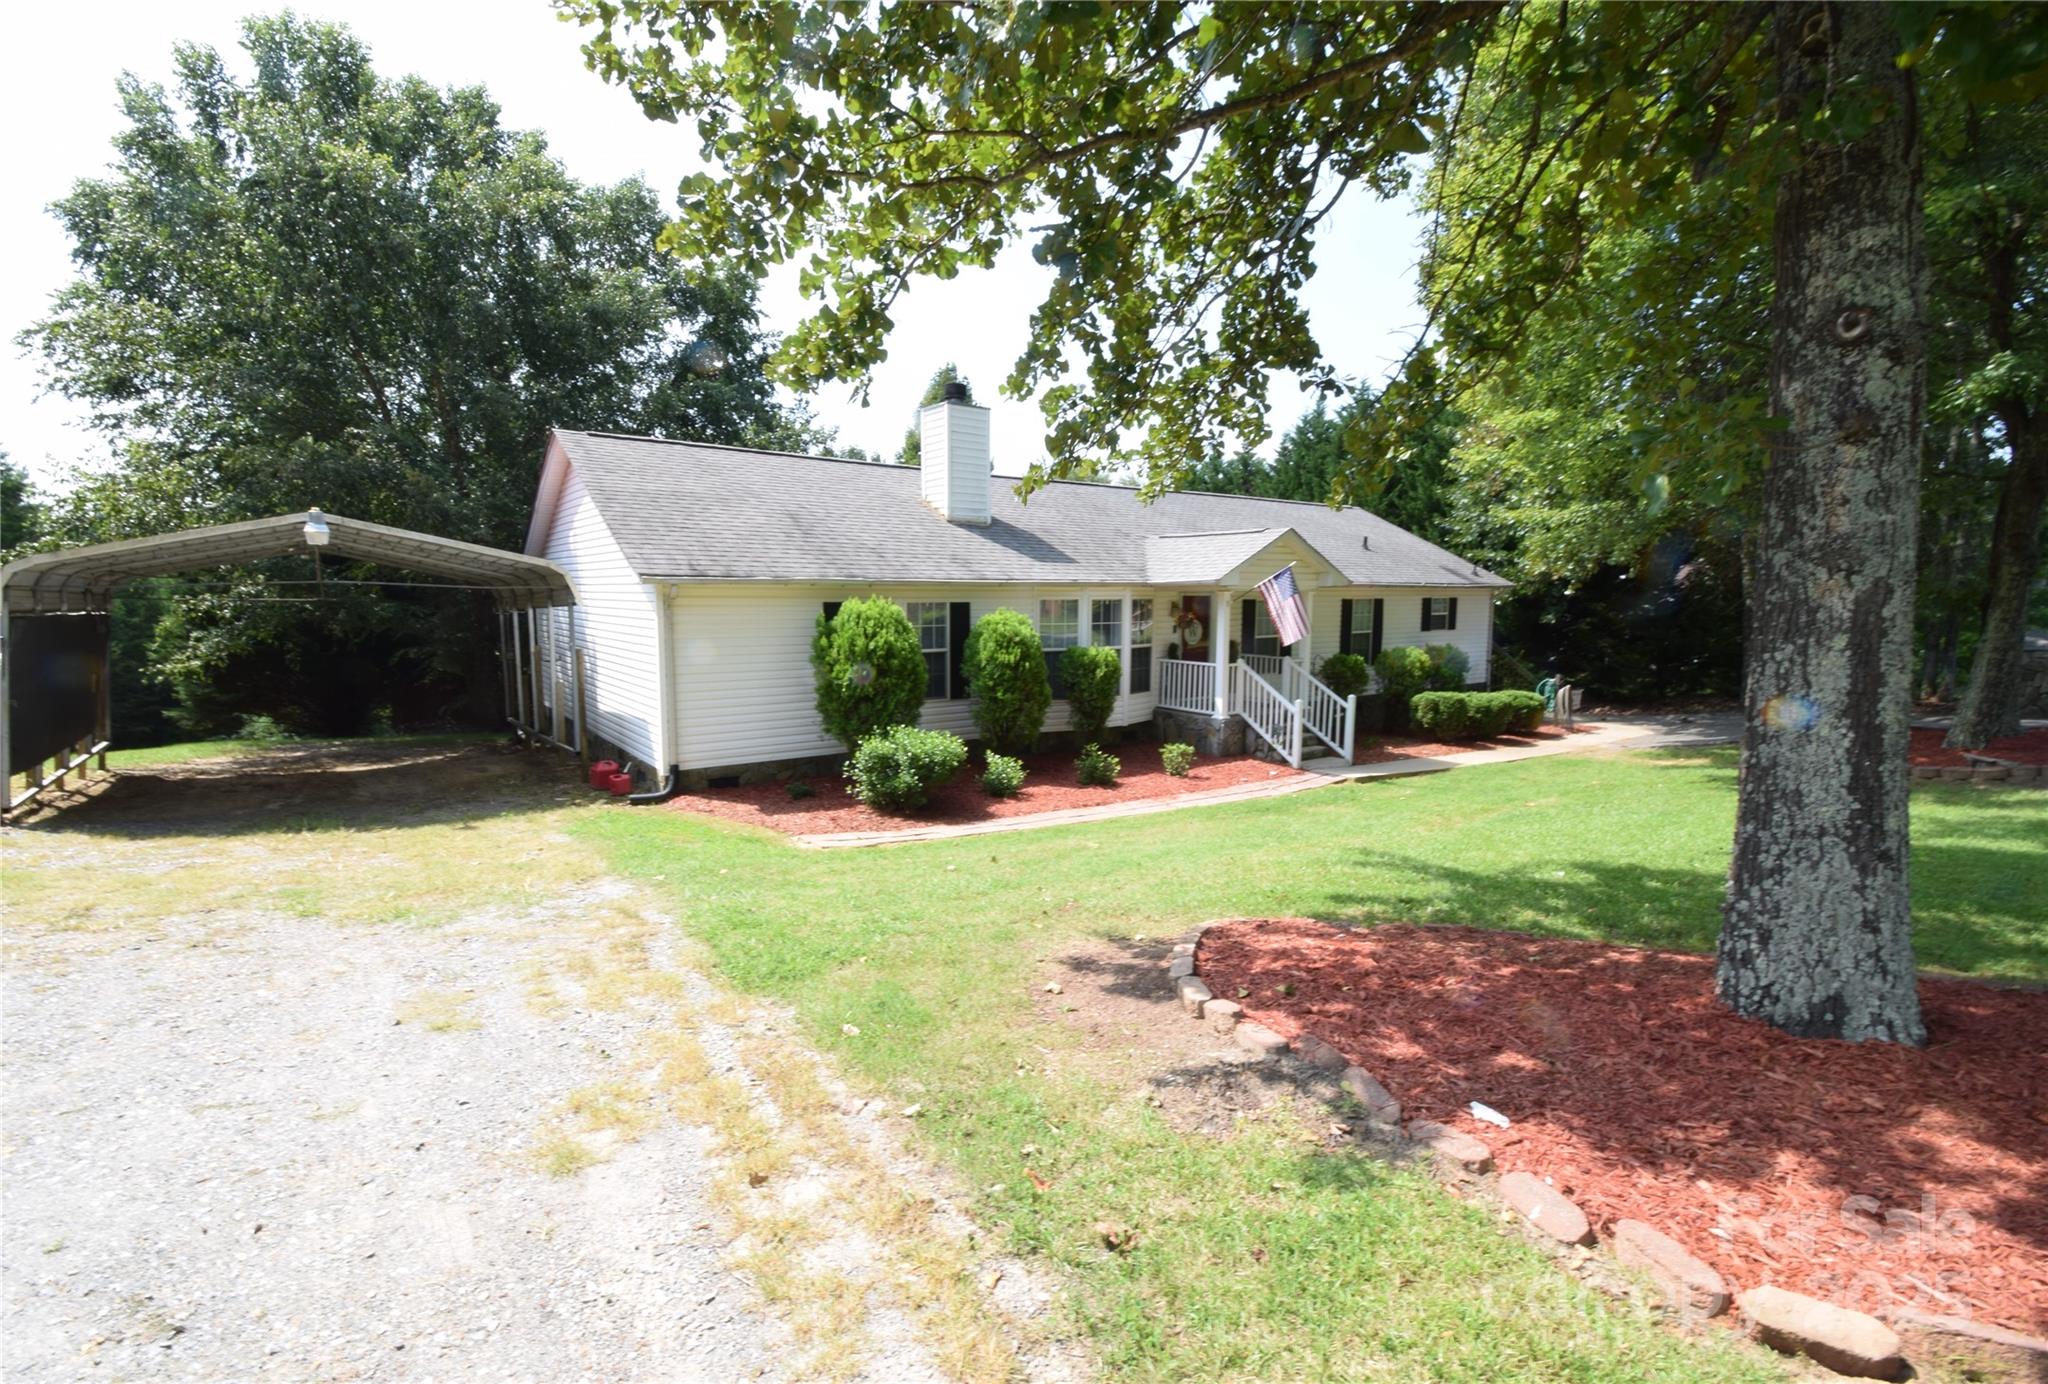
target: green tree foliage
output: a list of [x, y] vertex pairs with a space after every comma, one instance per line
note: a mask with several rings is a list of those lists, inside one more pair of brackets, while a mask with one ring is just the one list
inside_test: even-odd
[[0, 554], [13, 554], [33, 550], [46, 533], [48, 521], [46, 500], [40, 494], [25, 469], [12, 462], [4, 451], [0, 451]]
[[1036, 628], [1022, 612], [998, 608], [983, 616], [971, 630], [963, 656], [963, 668], [974, 703], [976, 726], [989, 749], [1014, 755], [1034, 750], [1052, 699], [1049, 679]]
[[1366, 658], [1359, 654], [1337, 653], [1327, 657], [1316, 668], [1316, 676], [1339, 697], [1365, 694], [1371, 687], [1371, 668]]
[[[521, 547], [548, 426], [652, 432], [735, 442], [771, 435], [784, 421], [765, 376], [751, 280], [737, 271], [699, 271], [652, 249], [664, 217], [655, 194], [637, 180], [600, 188], [571, 179], [537, 134], [506, 130], [485, 91], [378, 77], [366, 49], [344, 29], [284, 16], [246, 24], [247, 78], [213, 48], [178, 47], [169, 89], [128, 77], [119, 89], [126, 120], [111, 171], [82, 181], [54, 209], [72, 240], [78, 276], [22, 340], [41, 353], [50, 383], [92, 407], [96, 423], [121, 444], [114, 469], [83, 484], [63, 521], [67, 539], [106, 539], [321, 506], [337, 513], [502, 547]], [[486, 704], [495, 697], [486, 614], [459, 596], [332, 593], [324, 605], [257, 606], [234, 589], [207, 597], [157, 640], [188, 697], [344, 730], [390, 696], [394, 680], [426, 678], [420, 712], [458, 707], [465, 678]]]
[[[1915, 87], [1923, 80], [1962, 84], [1988, 100], [2029, 101], [2048, 91], [2048, 8], [1991, 3], [1917, 6], [1480, 4], [1047, 6], [691, 7], [674, 0], [561, 0], [596, 31], [585, 50], [599, 73], [630, 86], [650, 117], [692, 120], [721, 167], [688, 179], [672, 243], [762, 269], [805, 248], [804, 282], [822, 305], [781, 347], [791, 378], [861, 377], [883, 353], [895, 298], [913, 277], [984, 265], [1028, 229], [1049, 283], [1007, 391], [1041, 396], [1053, 471], [1132, 457], [1148, 488], [1174, 485], [1199, 458], [1264, 439], [1267, 374], [1292, 370], [1317, 388], [1343, 384], [1317, 347], [1300, 300], [1321, 223], [1345, 189], [1400, 190], [1418, 153], [1455, 147], [1459, 129], [1498, 122], [1523, 131], [1506, 176], [1479, 198], [1441, 212], [1424, 287], [1430, 328], [1348, 441], [1362, 471], [1407, 465], [1419, 427], [1521, 356], [1524, 324], [1586, 270], [1599, 237], [1659, 227], [1706, 197], [1768, 199], [1809, 212], [1774, 223], [1770, 396], [1726, 401], [1730, 433], [1769, 434], [1776, 457], [1758, 499], [1747, 627], [1750, 675], [1797, 688], [1832, 734], [1750, 736], [1719, 983], [1738, 1011], [1811, 1035], [1919, 1040], [1904, 862], [1904, 748], [1912, 553], [1925, 371]], [[1667, 374], [1689, 338], [1646, 329], [1637, 338], [1643, 368]], [[1854, 596], [1829, 575], [1848, 560], [1860, 573]]]
[[1450, 501], [1447, 467], [1455, 435], [1454, 420], [1444, 413], [1431, 418], [1409, 445], [1410, 461], [1397, 472], [1373, 476], [1359, 472], [1347, 438], [1352, 428], [1360, 426], [1370, 404], [1370, 394], [1361, 393], [1332, 410], [1325, 395], [1282, 438], [1270, 464], [1248, 450], [1203, 458], [1192, 465], [1181, 483], [1184, 489], [1304, 501], [1355, 503], [1428, 540], [1441, 542]]
[[916, 630], [899, 604], [880, 596], [846, 600], [834, 615], [818, 617], [812, 652], [817, 708], [827, 732], [853, 750], [865, 738], [889, 727], [916, 725], [923, 703], [927, 671]]
[[1071, 728], [1082, 743], [1104, 740], [1108, 720], [1114, 709], [1121, 682], [1121, 659], [1116, 649], [1099, 646], [1078, 646], [1063, 650], [1060, 660], [1060, 672], [1071, 719]]
[[[972, 384], [960, 373], [956, 364], [948, 362], [933, 375], [919, 401], [920, 408], [943, 401], [947, 385], [958, 383], [965, 391], [967, 402], [973, 403]], [[921, 428], [914, 423], [906, 432], [898, 458], [900, 464], [915, 466], [921, 465]]]

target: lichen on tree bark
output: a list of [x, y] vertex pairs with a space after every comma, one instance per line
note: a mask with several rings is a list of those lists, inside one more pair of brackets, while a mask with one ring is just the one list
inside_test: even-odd
[[1894, 65], [1895, 34], [1882, 6], [1787, 4], [1774, 15], [1780, 107], [1789, 122], [1827, 102], [1839, 116], [1847, 98], [1874, 118], [1809, 125], [1777, 191], [1771, 411], [1787, 425], [1774, 442], [1748, 552], [1745, 693], [1747, 716], [1736, 833], [1717, 969], [1718, 993], [1736, 1011], [1799, 1035], [1922, 1043], [1908, 898], [1907, 755], [1920, 450], [1924, 393], [1924, 290], [1917, 123], [1912, 75]]

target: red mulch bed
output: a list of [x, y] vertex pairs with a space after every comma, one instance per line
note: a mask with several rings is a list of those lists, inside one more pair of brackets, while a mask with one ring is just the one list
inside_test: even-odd
[[[2048, 765], [2048, 729], [2025, 730], [2018, 736], [1991, 741], [1976, 754], [2032, 765]], [[1915, 728], [1910, 733], [1910, 761], [1912, 765], [1961, 766], [1967, 764], [1963, 751], [1945, 748], [1943, 744], [1947, 731], [1940, 729]]]
[[1295, 770], [1248, 756], [1197, 759], [1189, 775], [1177, 778], [1164, 773], [1156, 743], [1131, 743], [1112, 748], [1123, 766], [1117, 784], [1109, 788], [1079, 786], [1076, 781], [1076, 754], [1070, 752], [1025, 756], [1027, 779], [1019, 795], [1009, 799], [990, 798], [980, 789], [981, 756], [975, 755], [954, 779], [937, 789], [923, 807], [907, 812], [885, 812], [865, 807], [846, 791], [846, 780], [837, 776], [811, 776], [802, 780], [814, 790], [810, 798], [792, 799], [784, 782], [682, 793], [668, 804], [680, 810], [706, 813], [791, 834], [894, 831], [941, 824], [962, 824], [1074, 808], [1167, 797], [1301, 777]]
[[[1712, 958], [1463, 928], [1396, 926], [1351, 930], [1300, 918], [1235, 922], [1202, 935], [1199, 973], [1219, 996], [1240, 998], [1248, 1016], [1292, 1038], [1308, 1030], [1378, 1077], [1411, 1116], [1442, 1121], [1489, 1144], [1499, 1167], [1551, 1177], [1603, 1231], [1624, 1217], [1654, 1224], [1719, 1270], [1736, 1292], [1768, 1282], [1879, 1314], [1908, 1305], [2040, 1333], [2048, 1315], [2048, 993], [1945, 979], [1920, 982], [1930, 1042], [1924, 1050], [1793, 1038], [1732, 1015], [1714, 1001]], [[1470, 1116], [1468, 1102], [1486, 1102], [1514, 1121], [1505, 1131]]]
[[1510, 733], [1489, 739], [1458, 742], [1439, 742], [1399, 737], [1383, 737], [1375, 747], [1355, 749], [1353, 762], [1357, 764], [1379, 763], [1408, 758], [1430, 758], [1476, 750], [1516, 748], [1555, 742], [1593, 729], [1588, 725], [1576, 725], [1570, 729], [1548, 726], [1532, 731]]

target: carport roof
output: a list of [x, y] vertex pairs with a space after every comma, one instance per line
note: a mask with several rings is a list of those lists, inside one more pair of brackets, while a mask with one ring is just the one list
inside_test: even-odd
[[[0, 567], [0, 586], [8, 612], [30, 614], [105, 609], [114, 591], [128, 580], [316, 551], [306, 542], [305, 527], [316, 510], [29, 555]], [[565, 571], [546, 559], [324, 513], [330, 538], [322, 551], [333, 556], [426, 572], [494, 594], [502, 605], [517, 608], [576, 605], [575, 591]]]

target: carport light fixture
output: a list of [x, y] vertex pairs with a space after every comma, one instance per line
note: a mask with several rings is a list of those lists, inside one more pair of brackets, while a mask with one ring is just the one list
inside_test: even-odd
[[309, 511], [307, 520], [303, 528], [305, 540], [309, 547], [323, 547], [329, 545], [331, 534], [323, 513], [319, 508], [314, 508]]

